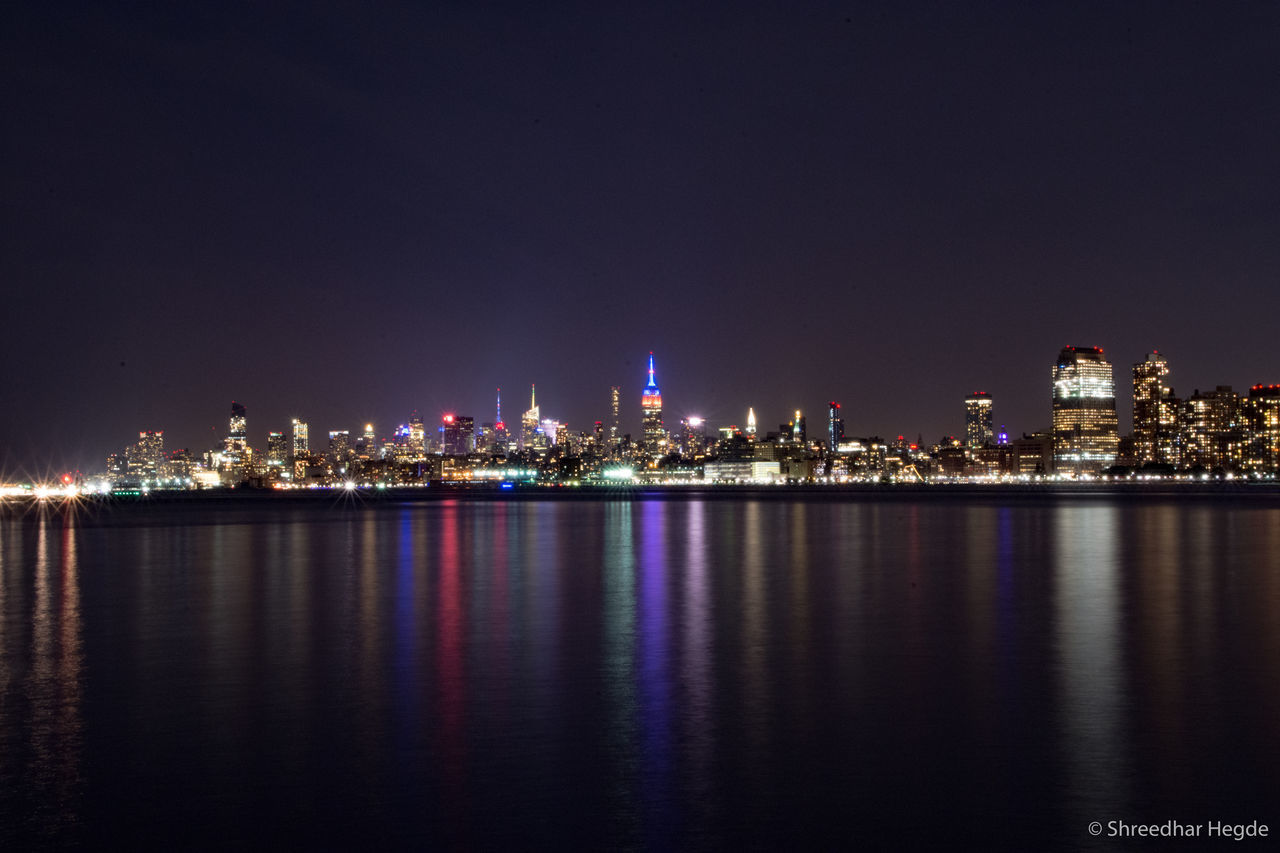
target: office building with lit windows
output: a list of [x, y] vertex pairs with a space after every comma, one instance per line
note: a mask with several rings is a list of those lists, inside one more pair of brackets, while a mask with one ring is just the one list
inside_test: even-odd
[[329, 457], [336, 464], [344, 464], [350, 460], [352, 452], [349, 430], [336, 430], [329, 432]]
[[993, 415], [993, 400], [989, 393], [982, 391], [977, 391], [965, 397], [965, 444], [970, 449], [978, 449], [994, 443]]
[[267, 463], [268, 469], [276, 469], [282, 471], [287, 469], [290, 454], [289, 449], [289, 441], [282, 432], [269, 432], [267, 440]]
[[1259, 385], [1251, 386], [1249, 395], [1246, 401], [1250, 433], [1247, 466], [1255, 470], [1276, 474], [1280, 473], [1280, 385]]
[[1062, 350], [1052, 370], [1052, 399], [1054, 462], [1056, 472], [1066, 474], [1095, 474], [1115, 463], [1119, 442], [1113, 371], [1101, 348], [1068, 346]]
[[1198, 388], [1182, 405], [1179, 421], [1180, 429], [1177, 439], [1181, 450], [1181, 464], [1187, 467], [1202, 467], [1206, 469], [1223, 469], [1238, 468], [1243, 465], [1246, 433], [1241, 397], [1229, 386], [1218, 386], [1212, 391], [1201, 392]]
[[309, 429], [308, 424], [297, 418], [292, 418], [292, 456], [295, 458], [309, 456]]
[[1157, 352], [1151, 352], [1144, 361], [1133, 365], [1133, 429], [1135, 462], [1139, 465], [1151, 463], [1164, 464], [1177, 464], [1181, 454], [1177, 452], [1179, 403], [1164, 382], [1169, 373], [1169, 361]]

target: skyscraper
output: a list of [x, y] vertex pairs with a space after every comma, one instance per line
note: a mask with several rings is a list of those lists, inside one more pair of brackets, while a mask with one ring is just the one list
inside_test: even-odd
[[244, 405], [234, 401], [231, 405], [231, 414], [229, 419], [228, 434], [224, 442], [223, 462], [224, 468], [241, 471], [246, 461], [247, 451], [247, 428], [246, 409]]
[[334, 463], [340, 465], [346, 464], [350, 460], [352, 450], [349, 430], [344, 430], [329, 431], [329, 456]]
[[1265, 385], [1259, 384], [1252, 387], [1246, 402], [1250, 437], [1246, 463], [1257, 470], [1280, 473], [1280, 385], [1275, 384]]
[[611, 447], [615, 447], [621, 439], [619, 414], [620, 412], [620, 386], [611, 386], [611, 404], [610, 408], [611, 416], [611, 421], [609, 431], [609, 442]]
[[992, 444], [994, 440], [992, 402], [991, 395], [984, 391], [976, 391], [965, 398], [966, 445], [971, 449], [979, 448]]
[[655, 381], [655, 375], [653, 353], [649, 354], [648, 383], [642, 394], [642, 433], [645, 450], [652, 454], [664, 453], [666, 440], [662, 417], [662, 400], [660, 391]]
[[284, 434], [280, 432], [269, 432], [267, 442], [267, 465], [269, 469], [285, 470], [288, 464], [289, 452], [289, 444]]
[[801, 411], [797, 409], [794, 414], [794, 418], [790, 424], [791, 439], [795, 444], [805, 445], [807, 442], [807, 435], [806, 420]]
[[532, 449], [546, 446], [545, 436], [541, 431], [540, 407], [536, 404], [536, 385], [531, 384], [531, 398], [530, 408], [523, 414], [521, 423], [520, 444], [521, 449]]
[[444, 414], [441, 430], [442, 436], [442, 453], [447, 456], [462, 456], [472, 452], [474, 448], [474, 418], [470, 416], [458, 416], [451, 414]]
[[753, 407], [749, 406], [746, 428], [746, 435], [749, 440], [754, 440], [757, 432], [757, 422]]
[[829, 401], [828, 450], [833, 453], [837, 451], [840, 443], [844, 438], [844, 422], [841, 416], [841, 407], [839, 402]]
[[1170, 373], [1167, 359], [1156, 352], [1151, 352], [1143, 362], [1133, 364], [1133, 426], [1135, 461], [1140, 465], [1148, 463], [1172, 463], [1169, 452], [1176, 426], [1176, 407], [1173, 403], [1171, 389], [1164, 385], [1163, 380]]
[[1058, 472], [1077, 474], [1095, 473], [1114, 464], [1118, 447], [1118, 428], [1112, 365], [1105, 359], [1101, 347], [1066, 347], [1061, 352], [1052, 372], [1054, 463]]
[[425, 424], [421, 415], [415, 408], [410, 414], [408, 421], [408, 431], [409, 453], [410, 458], [415, 461], [423, 461], [426, 457], [427, 449]]
[[308, 424], [297, 418], [292, 418], [292, 454], [294, 458], [309, 456]]
[[505, 454], [508, 450], [508, 437], [506, 425], [502, 418], [501, 409], [501, 390], [500, 387], [496, 389], [496, 419], [493, 426], [491, 445], [488, 449]]

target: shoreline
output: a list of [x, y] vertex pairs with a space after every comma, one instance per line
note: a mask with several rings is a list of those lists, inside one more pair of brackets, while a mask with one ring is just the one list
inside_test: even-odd
[[756, 485], [618, 485], [566, 486], [517, 484], [509, 489], [493, 484], [435, 484], [425, 487], [287, 490], [236, 488], [199, 490], [157, 490], [137, 495], [81, 495], [71, 499], [56, 496], [8, 498], [0, 504], [0, 517], [27, 514], [33, 509], [57, 511], [166, 507], [271, 506], [322, 506], [353, 509], [453, 500], [466, 502], [527, 501], [566, 501], [763, 500], [877, 502], [944, 501], [1036, 503], [1066, 501], [1177, 501], [1200, 500], [1280, 503], [1280, 482], [1214, 481], [1201, 483], [1171, 482], [1119, 482], [999, 484], [815, 484], [764, 486]]

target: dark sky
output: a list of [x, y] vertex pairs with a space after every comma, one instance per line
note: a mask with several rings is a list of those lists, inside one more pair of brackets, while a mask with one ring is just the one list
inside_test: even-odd
[[1175, 390], [1280, 381], [1280, 5], [1273, 3], [418, 4], [352, 3], [137, 6], [10, 4], [3, 14], [3, 353], [0, 471], [102, 468], [103, 458], [147, 428], [165, 429], [167, 447], [208, 448], [225, 432], [231, 399], [247, 404], [252, 444], [299, 414], [319, 433], [374, 421], [384, 436], [416, 406], [430, 422], [447, 409], [491, 421], [493, 388], [503, 386], [506, 418], [514, 421], [535, 381], [544, 413], [582, 430], [606, 414], [609, 385], [622, 385], [625, 427], [636, 433], [646, 353], [655, 350], [669, 424], [690, 413], [741, 425], [751, 404], [767, 427], [801, 407], [821, 431], [826, 399], [843, 401], [848, 433], [936, 437], [962, 430], [963, 395], [980, 387], [996, 397], [996, 418], [1017, 434], [1049, 423], [1049, 369], [1062, 345], [1102, 345], [1117, 367], [1122, 430], [1129, 426], [1129, 366], [1154, 347], [1171, 357]]

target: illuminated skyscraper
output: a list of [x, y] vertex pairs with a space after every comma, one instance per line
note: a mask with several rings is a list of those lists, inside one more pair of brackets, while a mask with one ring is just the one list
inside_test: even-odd
[[806, 420], [800, 410], [795, 410], [793, 420], [789, 424], [792, 442], [802, 445], [807, 444], [807, 435]]
[[828, 450], [833, 453], [837, 451], [840, 443], [844, 438], [844, 422], [841, 416], [841, 407], [839, 402], [829, 401]]
[[493, 426], [492, 439], [489, 449], [505, 454], [508, 450], [508, 433], [505, 423], [502, 418], [501, 409], [501, 397], [500, 387], [496, 389], [496, 419]]
[[445, 414], [443, 418], [441, 430], [442, 438], [442, 453], [447, 456], [462, 456], [472, 452], [474, 448], [474, 418], [470, 416], [456, 416], [452, 414]]
[[289, 442], [282, 432], [269, 432], [267, 442], [267, 465], [269, 469], [285, 470], [288, 466], [289, 452]]
[[231, 405], [231, 415], [229, 421], [229, 430], [228, 435], [231, 440], [238, 443], [239, 448], [243, 449], [247, 442], [247, 423], [245, 406], [233, 401]]
[[368, 460], [378, 459], [378, 451], [376, 438], [374, 428], [372, 424], [367, 423], [361, 440], [360, 454], [361, 458]]
[[350, 434], [348, 430], [329, 431], [329, 457], [336, 464], [343, 465], [349, 461], [351, 454]]
[[223, 465], [225, 469], [242, 470], [246, 461], [247, 451], [247, 428], [246, 409], [244, 405], [233, 401], [231, 405], [231, 414], [229, 419], [228, 434], [224, 441], [223, 456]]
[[292, 418], [292, 453], [293, 457], [306, 457], [309, 453], [308, 424], [297, 418]]
[[1057, 472], [1074, 474], [1095, 473], [1114, 464], [1118, 447], [1118, 430], [1112, 365], [1104, 358], [1102, 349], [1094, 347], [1067, 347], [1062, 350], [1052, 371], [1053, 389], [1052, 393], [1053, 409], [1054, 459]]
[[749, 407], [745, 435], [750, 440], [755, 440], [757, 429], [757, 422], [753, 407]]
[[1280, 384], [1265, 385], [1260, 384], [1251, 387], [1249, 396], [1246, 401], [1250, 436], [1246, 464], [1255, 469], [1272, 473], [1280, 473]]
[[645, 451], [654, 454], [664, 453], [667, 439], [662, 420], [662, 398], [655, 380], [654, 360], [652, 351], [649, 356], [648, 383], [642, 394], [642, 432]]
[[1163, 380], [1169, 373], [1169, 365], [1165, 357], [1153, 352], [1146, 357], [1145, 361], [1133, 365], [1133, 421], [1135, 461], [1140, 465], [1148, 463], [1174, 463], [1170, 452], [1176, 430], [1177, 406], [1172, 397], [1172, 390], [1164, 385]]
[[415, 408], [410, 413], [408, 421], [408, 438], [410, 458], [415, 461], [423, 461], [426, 457], [427, 449], [425, 424], [421, 415]]
[[688, 459], [700, 459], [706, 455], [706, 436], [705, 419], [694, 416], [682, 420], [681, 453]]
[[533, 449], [546, 446], [546, 438], [541, 429], [540, 407], [536, 404], [536, 385], [531, 385], [531, 404], [529, 409], [523, 414], [521, 424], [520, 443], [521, 449]]
[[966, 396], [965, 403], [966, 444], [971, 449], [979, 448], [992, 444], [994, 439], [992, 407], [992, 398], [986, 391], [978, 391]]
[[155, 483], [163, 468], [164, 454], [163, 431], [140, 431], [137, 443], [126, 448], [125, 453], [126, 471], [129, 478], [139, 483]]
[[611, 386], [611, 421], [609, 431], [609, 442], [611, 446], [616, 446], [621, 439], [619, 413], [620, 415], [620, 386]]
[[1245, 434], [1245, 420], [1240, 396], [1229, 386], [1217, 386], [1214, 391], [1201, 392], [1197, 389], [1181, 408], [1177, 446], [1181, 452], [1178, 464], [1188, 466], [1202, 466], [1209, 469], [1242, 466], [1246, 441]]

